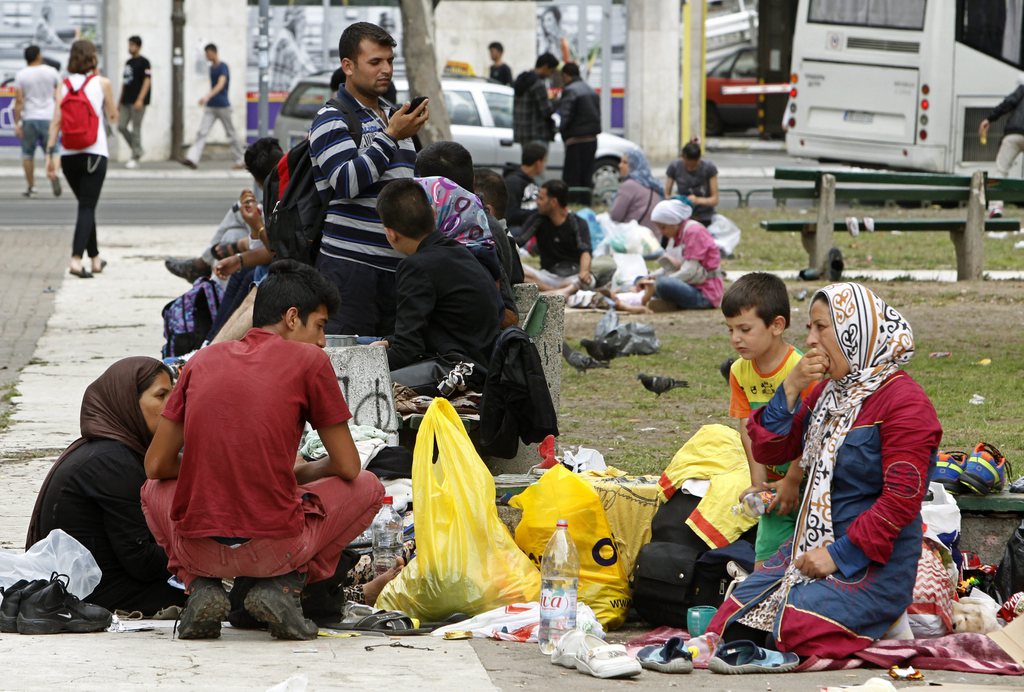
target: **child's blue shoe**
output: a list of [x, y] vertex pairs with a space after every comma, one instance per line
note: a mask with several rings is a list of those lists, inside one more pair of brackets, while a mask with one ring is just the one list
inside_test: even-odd
[[649, 645], [642, 648], [636, 653], [636, 659], [643, 668], [654, 670], [665, 673], [690, 673], [693, 669], [692, 654], [685, 646], [684, 640], [680, 637], [672, 637], [662, 645]]
[[1008, 462], [998, 449], [989, 443], [982, 442], [977, 445], [966, 463], [960, 478], [960, 484], [974, 493], [982, 495], [1001, 492], [1005, 486]]
[[969, 455], [962, 451], [938, 451], [937, 456], [937, 461], [929, 480], [941, 484], [949, 493], [956, 494], [961, 490], [960, 481]]

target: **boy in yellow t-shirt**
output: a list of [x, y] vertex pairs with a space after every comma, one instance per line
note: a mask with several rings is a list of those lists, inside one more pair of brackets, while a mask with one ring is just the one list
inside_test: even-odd
[[777, 496], [760, 520], [755, 547], [755, 570], [793, 534], [803, 472], [799, 462], [770, 467], [754, 461], [746, 423], [752, 411], [767, 403], [803, 355], [783, 339], [783, 334], [790, 323], [790, 308], [788, 292], [783, 281], [774, 275], [762, 272], [753, 272], [745, 275], [731, 285], [723, 298], [721, 306], [729, 331], [731, 345], [741, 357], [732, 364], [729, 377], [731, 393], [729, 415], [740, 420], [740, 434], [747, 457], [752, 483], [740, 496], [740, 501], [748, 494], [774, 488]]

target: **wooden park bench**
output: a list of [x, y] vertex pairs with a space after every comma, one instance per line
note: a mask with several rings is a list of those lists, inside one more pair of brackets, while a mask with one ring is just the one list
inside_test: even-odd
[[809, 257], [808, 266], [825, 275], [828, 252], [833, 245], [833, 232], [848, 230], [844, 219], [836, 220], [835, 203], [839, 200], [855, 203], [905, 202], [966, 203], [966, 219], [873, 219], [875, 231], [944, 231], [949, 233], [956, 251], [958, 280], [982, 279], [984, 262], [983, 231], [1015, 231], [1021, 227], [1018, 219], [986, 219], [986, 196], [1010, 202], [1024, 202], [1024, 180], [988, 179], [984, 172], [975, 172], [972, 176], [903, 172], [858, 171], [776, 168], [775, 180], [810, 182], [811, 186], [774, 187], [772, 193], [775, 200], [808, 199], [817, 200], [817, 220], [765, 220], [760, 226], [770, 232], [798, 232]]

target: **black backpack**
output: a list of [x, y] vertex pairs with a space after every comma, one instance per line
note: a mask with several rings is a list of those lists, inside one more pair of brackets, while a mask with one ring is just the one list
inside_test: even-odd
[[726, 547], [712, 550], [685, 522], [702, 498], [677, 491], [656, 513], [652, 521], [652, 540], [639, 551], [632, 583], [633, 606], [641, 617], [650, 624], [687, 628], [686, 613], [688, 608], [700, 605], [721, 606], [731, 579], [727, 571], [727, 563], [733, 559], [749, 572], [753, 570], [753, 547], [750, 541], [756, 534], [756, 526], [742, 537]]
[[[274, 170], [268, 175], [264, 185], [264, 206], [271, 209], [265, 224], [270, 250], [275, 253], [275, 259], [293, 259], [313, 266], [318, 256], [322, 231], [327, 210], [316, 188], [308, 137], [291, 148], [281, 159]], [[344, 118], [350, 134], [358, 147], [362, 138], [362, 124], [358, 112], [349, 110], [344, 102], [332, 98], [325, 104], [337, 109]]]

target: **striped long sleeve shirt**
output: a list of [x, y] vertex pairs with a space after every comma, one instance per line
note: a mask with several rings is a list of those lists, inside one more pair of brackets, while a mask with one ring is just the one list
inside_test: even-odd
[[[384, 185], [393, 180], [412, 177], [416, 155], [412, 138], [397, 141], [385, 133], [386, 125], [374, 112], [363, 106], [342, 86], [337, 97], [360, 115], [362, 126], [361, 142], [354, 142], [342, 113], [332, 106], [325, 106], [315, 116], [309, 132], [310, 152], [316, 185], [327, 211], [321, 244], [321, 254], [330, 257], [365, 264], [381, 270], [394, 272], [402, 256], [388, 244], [376, 207], [377, 198]], [[387, 109], [383, 100], [380, 108]]]

